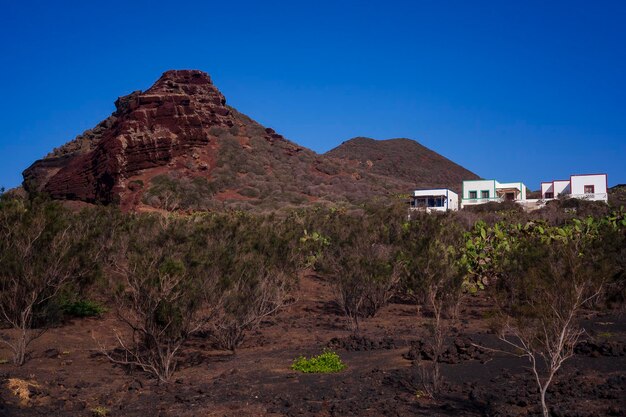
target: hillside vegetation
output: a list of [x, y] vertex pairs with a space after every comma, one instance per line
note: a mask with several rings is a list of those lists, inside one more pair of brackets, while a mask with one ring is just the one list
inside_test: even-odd
[[626, 213], [591, 203], [581, 205], [575, 212], [554, 206], [527, 215], [504, 205], [483, 213], [468, 211], [438, 215], [419, 215], [407, 221], [404, 205], [344, 206], [301, 208], [268, 214], [229, 211], [189, 215], [125, 214], [113, 208], [91, 208], [74, 214], [51, 200], [21, 198], [4, 194], [0, 201], [0, 306], [4, 344], [14, 364], [22, 367], [32, 359], [33, 347], [47, 328], [66, 325], [68, 318], [115, 311], [114, 346], [94, 337], [91, 345], [114, 365], [138, 370], [165, 383], [175, 380], [190, 340], [206, 340], [204, 349], [238, 352], [246, 338], [271, 323], [278, 314], [299, 302], [296, 295], [305, 271], [313, 271], [331, 286], [335, 305], [353, 344], [365, 336], [364, 324], [376, 317], [394, 299], [402, 299], [419, 306], [416, 318], [428, 324], [420, 342], [432, 360], [416, 362], [420, 391], [437, 400], [447, 385], [439, 364], [448, 354], [460, 308], [466, 298], [488, 293], [494, 334], [530, 361], [539, 392], [535, 399], [545, 416], [556, 394], [546, 396], [563, 363], [568, 361], [582, 337], [582, 311], [605, 311], [624, 302], [626, 286]]

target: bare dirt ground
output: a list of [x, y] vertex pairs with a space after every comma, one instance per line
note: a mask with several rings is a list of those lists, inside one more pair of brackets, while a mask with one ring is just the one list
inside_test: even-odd
[[[110, 313], [101, 318], [76, 320], [49, 331], [33, 344], [32, 358], [22, 367], [0, 364], [0, 416], [267, 416], [539, 416], [538, 394], [523, 359], [479, 349], [470, 343], [498, 348], [497, 339], [488, 331], [488, 300], [480, 297], [467, 298], [461, 313], [462, 317], [442, 364], [445, 381], [444, 390], [435, 400], [422, 395], [416, 359], [428, 360], [428, 353], [422, 346], [426, 323], [414, 305], [397, 302], [386, 307], [374, 318], [363, 321], [362, 339], [350, 339], [345, 320], [333, 302], [332, 291], [328, 284], [314, 277], [303, 278], [297, 302], [250, 335], [235, 355], [214, 350], [208, 341], [198, 337], [187, 345], [175, 381], [169, 384], [159, 384], [143, 372], [114, 366], [99, 353], [91, 335], [109, 345], [113, 344], [112, 329], [119, 325]], [[589, 314], [583, 323], [587, 333], [576, 354], [563, 368], [547, 397], [554, 416], [626, 416], [626, 318], [616, 312], [599, 316]], [[334, 347], [348, 367], [338, 374], [302, 374], [291, 370], [290, 365], [297, 356], [318, 354], [327, 346]], [[10, 359], [10, 352], [0, 349], [0, 359]]]

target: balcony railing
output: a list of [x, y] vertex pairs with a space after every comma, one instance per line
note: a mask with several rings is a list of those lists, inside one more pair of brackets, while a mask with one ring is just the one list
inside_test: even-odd
[[[574, 198], [593, 201], [608, 201], [608, 193], [584, 193], [582, 194], [565, 194], [561, 196], [564, 198]], [[544, 198], [546, 201], [558, 199], [559, 197], [553, 198]]]
[[502, 202], [506, 200], [502, 197], [493, 197], [489, 198], [481, 198], [469, 199], [463, 198], [462, 200], [462, 204], [464, 205], [483, 204], [489, 202]]
[[413, 211], [422, 211], [426, 212], [435, 211], [446, 211], [449, 209], [445, 206], [410, 206], [409, 209]]

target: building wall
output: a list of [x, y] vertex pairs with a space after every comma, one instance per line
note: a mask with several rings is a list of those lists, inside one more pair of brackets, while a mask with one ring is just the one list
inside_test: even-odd
[[455, 193], [451, 191], [449, 191], [448, 198], [448, 209], [454, 211], [460, 210], [459, 209], [459, 199], [458, 194]]
[[414, 196], [417, 197], [441, 196], [445, 196], [450, 191], [446, 189], [422, 189], [420, 190], [415, 190], [414, 192]]
[[561, 194], [570, 194], [570, 181], [568, 180], [554, 180], [553, 182], [554, 198], [559, 198], [557, 197]]
[[489, 191], [489, 198], [496, 198], [495, 189], [497, 185], [497, 181], [493, 180], [472, 180], [468, 181], [463, 181], [463, 190], [462, 199], [470, 199], [469, 195], [470, 191], [477, 191], [477, 199], [481, 199], [481, 191]]
[[544, 199], [546, 198], [546, 193], [552, 193], [553, 196], [555, 196], [554, 191], [554, 186], [553, 182], [542, 182], [541, 185], [541, 198]]
[[570, 179], [571, 183], [571, 195], [578, 195], [585, 194], [584, 189], [585, 185], [593, 185], [595, 194], [599, 193], [603, 194], [607, 193], [607, 174], [594, 174], [592, 175], [572, 175]]
[[553, 192], [553, 183], [551, 182], [542, 182], [541, 185], [541, 194], [543, 198], [547, 192]]

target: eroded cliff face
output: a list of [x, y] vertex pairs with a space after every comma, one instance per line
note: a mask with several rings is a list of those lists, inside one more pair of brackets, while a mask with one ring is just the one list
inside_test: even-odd
[[147, 169], [166, 165], [178, 156], [189, 153], [192, 148], [202, 147], [213, 152], [210, 145], [217, 148], [216, 137], [210, 131], [219, 128], [227, 129], [235, 125], [231, 112], [225, 105], [225, 98], [213, 84], [208, 74], [195, 70], [167, 71], [150, 89], [144, 92], [135, 92], [116, 101], [116, 112], [97, 126], [42, 160], [37, 161], [24, 172], [24, 184], [27, 191], [42, 191], [57, 199], [66, 199], [105, 203], [120, 202], [120, 198], [128, 188], [128, 179]]

